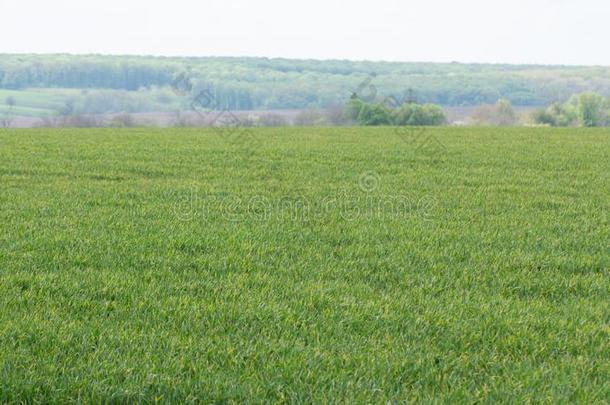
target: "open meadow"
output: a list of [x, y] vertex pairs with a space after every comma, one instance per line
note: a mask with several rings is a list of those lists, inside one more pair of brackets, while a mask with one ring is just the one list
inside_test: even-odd
[[156, 129], [0, 129], [0, 402], [170, 402], [241, 403], [563, 402], [608, 403], [610, 395], [610, 129], [493, 128], [360, 128]]

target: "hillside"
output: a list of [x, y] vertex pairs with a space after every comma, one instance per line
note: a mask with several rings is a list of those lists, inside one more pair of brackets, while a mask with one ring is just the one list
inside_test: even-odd
[[196, 89], [208, 89], [216, 96], [220, 108], [232, 110], [253, 110], [319, 108], [343, 104], [350, 94], [357, 91], [375, 95], [380, 98], [392, 96], [400, 100], [412, 98], [420, 102], [428, 102], [449, 106], [469, 106], [494, 102], [501, 97], [509, 99], [516, 106], [544, 105], [566, 99], [575, 92], [594, 91], [610, 97], [610, 68], [554, 66], [416, 63], [297, 60], [257, 58], [221, 58], [217, 57], [185, 58], [86, 55], [0, 55], [0, 96], [5, 100], [8, 89], [17, 102], [15, 112], [21, 115], [38, 116], [68, 108], [87, 113], [171, 111], [188, 108], [189, 101], [171, 90], [172, 82], [181, 74], [188, 74]]

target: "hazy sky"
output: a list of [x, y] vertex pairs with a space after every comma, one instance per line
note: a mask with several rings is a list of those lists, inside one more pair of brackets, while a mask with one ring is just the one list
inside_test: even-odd
[[504, 1], [482, 0], [379, 0], [365, 1], [311, 0], [305, 1], [273, 0], [174, 0], [165, 2], [149, 0], [0, 0], [0, 53], [48, 52], [206, 56], [213, 55], [287, 57], [296, 58], [416, 61], [445, 61], [610, 65], [609, 41], [610, 37], [610, 0], [520, 0]]

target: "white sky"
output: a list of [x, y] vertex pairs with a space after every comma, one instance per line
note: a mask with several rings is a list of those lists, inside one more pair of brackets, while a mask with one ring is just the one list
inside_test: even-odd
[[417, 0], [378, 0], [366, 1], [312, 0], [306, 1], [274, 0], [175, 0], [162, 2], [150, 0], [0, 0], [0, 53], [85, 53], [199, 56], [258, 56], [300, 58], [411, 61], [440, 61], [610, 65], [610, 0]]

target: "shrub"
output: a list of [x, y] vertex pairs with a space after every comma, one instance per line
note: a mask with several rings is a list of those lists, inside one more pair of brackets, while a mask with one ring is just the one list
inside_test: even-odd
[[563, 127], [568, 126], [575, 126], [594, 127], [610, 125], [610, 99], [606, 100], [601, 95], [594, 93], [583, 93], [583, 94], [572, 96], [566, 103], [555, 103], [545, 109], [536, 111], [532, 115], [532, 119], [534, 123], [538, 124]]
[[583, 93], [578, 98], [578, 118], [582, 126], [589, 127], [593, 127], [602, 126], [606, 124], [607, 117], [606, 102], [604, 98], [600, 95], [595, 93]]
[[358, 122], [361, 111], [363, 107], [366, 103], [361, 100], [356, 94], [353, 94], [350, 99], [346, 104], [344, 113], [345, 117], [353, 123]]
[[442, 125], [446, 124], [447, 119], [443, 110], [440, 106], [432, 104], [421, 105], [419, 104], [409, 103], [411, 104], [404, 104], [399, 108], [393, 111], [392, 117], [395, 125], [430, 126]]
[[517, 117], [510, 101], [504, 99], [500, 99], [494, 105], [488, 104], [477, 107], [474, 111], [471, 117], [475, 124], [481, 125], [502, 126], [510, 126], [517, 123]]
[[390, 110], [381, 104], [363, 104], [363, 105], [358, 116], [358, 121], [360, 125], [370, 126], [391, 125], [392, 121]]

